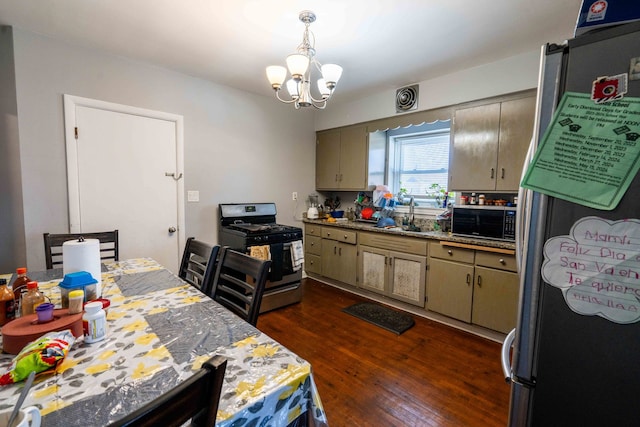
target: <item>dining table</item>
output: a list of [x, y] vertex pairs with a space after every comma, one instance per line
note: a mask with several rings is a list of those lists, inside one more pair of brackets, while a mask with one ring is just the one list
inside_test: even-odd
[[[22, 406], [36, 406], [41, 410], [43, 426], [103, 426], [122, 418], [173, 388], [199, 370], [203, 362], [217, 354], [228, 359], [215, 426], [279, 426], [298, 425], [327, 426], [327, 420], [309, 363], [183, 280], [151, 258], [137, 258], [120, 261], [103, 262], [101, 279], [102, 297], [111, 301], [107, 311], [107, 337], [103, 340], [89, 344], [81, 337], [77, 338], [64, 359], [53, 371], [38, 374]], [[29, 277], [39, 283], [39, 289], [59, 308], [61, 303], [59, 284], [63, 277], [62, 268], [29, 273]], [[11, 410], [16, 403], [24, 384], [20, 383], [0, 386], [0, 412]], [[2, 353], [0, 357], [0, 376], [9, 369], [15, 355]]]

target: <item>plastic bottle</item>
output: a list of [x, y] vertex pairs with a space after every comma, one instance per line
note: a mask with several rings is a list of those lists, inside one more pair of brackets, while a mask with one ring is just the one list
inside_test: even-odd
[[68, 314], [77, 314], [82, 312], [83, 310], [84, 295], [84, 291], [80, 290], [74, 290], [69, 293], [69, 299]]
[[21, 312], [22, 316], [30, 315], [35, 313], [35, 308], [39, 305], [45, 302], [45, 298], [43, 294], [39, 291], [38, 287], [38, 283], [34, 281], [27, 282], [27, 293], [22, 296], [21, 307]]
[[0, 326], [2, 326], [9, 322], [15, 318], [15, 301], [13, 292], [8, 288], [6, 279], [2, 278], [0, 281]]
[[22, 292], [27, 290], [27, 283], [32, 280], [27, 276], [27, 268], [21, 267], [16, 269], [17, 277], [12, 284], [12, 288], [14, 295], [16, 310], [16, 317], [20, 316], [19, 315], [18, 307], [20, 307]]
[[472, 193], [470, 199], [470, 203], [471, 205], [475, 205], [476, 203], [476, 194], [474, 193]]
[[83, 322], [84, 340], [87, 343], [94, 343], [103, 340], [107, 334], [107, 330], [106, 315], [101, 302], [90, 302], [85, 305], [85, 312], [82, 318]]

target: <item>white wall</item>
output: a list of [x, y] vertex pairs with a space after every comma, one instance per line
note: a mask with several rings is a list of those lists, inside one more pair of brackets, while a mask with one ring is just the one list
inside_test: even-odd
[[[419, 96], [418, 109], [412, 112], [432, 109], [519, 91], [537, 87], [540, 57], [540, 51], [536, 50], [499, 61], [482, 65], [443, 76], [419, 82]], [[396, 88], [391, 88], [385, 91], [375, 93], [370, 96], [351, 102], [342, 101], [337, 97], [331, 101], [328, 108], [317, 113], [315, 125], [316, 130], [328, 129], [346, 125], [395, 116], [395, 98]], [[337, 86], [336, 95], [340, 92]]]
[[[16, 81], [27, 255], [27, 267], [32, 270], [44, 269], [42, 232], [68, 232], [68, 212], [62, 94], [68, 94], [183, 115], [185, 126], [185, 190], [200, 190], [200, 203], [186, 203], [186, 236], [195, 236], [206, 241], [217, 242], [217, 204], [228, 202], [276, 202], [279, 211], [278, 219], [282, 224], [301, 225], [297, 219], [305, 209], [304, 198], [315, 189], [315, 139], [312, 111], [297, 111], [268, 97], [257, 96], [158, 67], [67, 44], [14, 28]], [[300, 198], [298, 204], [290, 200], [292, 191], [297, 191]], [[136, 191], [134, 182], [131, 187], [122, 191]], [[210, 59], [215, 62], [215, 51]]]

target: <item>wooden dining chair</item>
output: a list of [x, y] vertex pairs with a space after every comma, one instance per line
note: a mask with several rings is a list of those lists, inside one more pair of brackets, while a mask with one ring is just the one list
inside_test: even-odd
[[109, 427], [148, 427], [163, 426], [167, 427], [180, 426], [190, 419], [193, 426], [214, 427], [221, 394], [227, 361], [223, 356], [216, 355], [204, 363], [200, 370], [177, 386], [136, 411], [109, 425]]
[[271, 263], [271, 260], [261, 260], [225, 247], [221, 249], [218, 265], [213, 283], [212, 298], [251, 324], [255, 326], [258, 318], [262, 297], [266, 284]]
[[217, 260], [220, 247], [216, 245], [211, 245], [207, 243], [197, 240], [193, 237], [188, 237], [183, 254], [178, 276], [207, 295], [210, 295], [217, 264]]
[[58, 266], [62, 266], [62, 246], [64, 242], [71, 240], [76, 240], [82, 237], [85, 239], [98, 239], [100, 242], [100, 254], [101, 260], [107, 260], [111, 259], [115, 261], [119, 261], [119, 254], [118, 229], [113, 231], [103, 232], [81, 233], [54, 234], [46, 233], [43, 234], [46, 266], [47, 270]]

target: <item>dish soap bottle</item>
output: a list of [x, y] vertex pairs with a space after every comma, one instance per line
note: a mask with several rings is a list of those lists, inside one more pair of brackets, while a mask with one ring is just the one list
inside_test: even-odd
[[38, 286], [38, 282], [32, 281], [27, 283], [27, 293], [22, 297], [21, 306], [21, 312], [22, 316], [24, 316], [35, 313], [35, 308], [39, 305], [45, 302], [45, 298], [43, 294], [39, 291]]
[[12, 291], [7, 287], [7, 281], [3, 277], [0, 281], [0, 326], [2, 326], [9, 322], [15, 318], [15, 304], [14, 295]]

